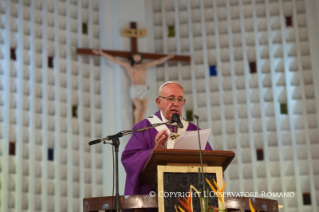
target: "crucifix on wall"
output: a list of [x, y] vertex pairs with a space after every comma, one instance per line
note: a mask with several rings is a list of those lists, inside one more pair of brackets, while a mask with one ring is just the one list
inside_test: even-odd
[[[147, 93], [148, 87], [146, 84], [146, 70], [147, 68], [161, 64], [168, 60], [183, 62], [190, 62], [190, 56], [183, 56], [170, 54], [166, 55], [165, 54], [143, 53], [138, 53], [137, 44], [137, 37], [142, 37], [146, 35], [146, 30], [138, 30], [135, 22], [130, 22], [130, 27], [132, 28], [123, 30], [122, 35], [127, 36], [131, 38], [131, 51], [119, 51], [94, 49], [90, 49], [78, 48], [77, 51], [78, 54], [93, 55], [98, 55], [102, 56], [111, 61], [118, 64], [124, 68], [129, 76], [131, 81], [130, 93], [130, 97], [132, 100], [135, 108], [134, 111], [134, 120], [135, 124], [142, 120], [144, 117], [147, 105]], [[114, 57], [121, 57], [129, 59], [129, 61], [123, 61]], [[153, 59], [148, 62], [142, 62], [142, 59]]]

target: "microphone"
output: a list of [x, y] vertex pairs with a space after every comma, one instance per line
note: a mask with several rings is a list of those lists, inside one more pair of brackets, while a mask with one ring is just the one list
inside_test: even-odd
[[[199, 124], [198, 122], [199, 116], [194, 114], [193, 117], [194, 118], [196, 119], [197, 123], [198, 140], [199, 148], [200, 157], [201, 169], [201, 174], [200, 172], [200, 167], [199, 170], [199, 182], [200, 188], [204, 189], [203, 190], [204, 193], [205, 191], [205, 184], [203, 168], [203, 161], [202, 156], [201, 143], [200, 139]], [[200, 176], [201, 175], [201, 178]]]
[[89, 144], [90, 145], [99, 144], [97, 143], [103, 142], [99, 139], [95, 139], [97, 140], [90, 141]]
[[[198, 122], [199, 116], [194, 114], [193, 116], [194, 120], [195, 118], [197, 122], [197, 128], [198, 136], [199, 146], [200, 154], [201, 152], [201, 143], [200, 138], [199, 127], [199, 123]], [[201, 154], [200, 155], [201, 158]]]
[[120, 132], [114, 135], [110, 135], [104, 138], [94, 140], [89, 142], [89, 145], [93, 145], [96, 144], [103, 142], [107, 140], [112, 140], [123, 136], [123, 132]]
[[178, 113], [173, 113], [171, 122], [173, 123], [177, 123], [178, 127], [179, 128], [183, 128], [183, 125], [180, 119], [180, 117]]

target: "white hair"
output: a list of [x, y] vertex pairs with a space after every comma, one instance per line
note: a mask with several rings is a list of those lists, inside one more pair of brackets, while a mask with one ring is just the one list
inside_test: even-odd
[[182, 86], [182, 84], [181, 86], [178, 82], [172, 81], [168, 81], [170, 82], [167, 82], [161, 85], [158, 91], [158, 95], [159, 97], [162, 92], [163, 88], [163, 87], [169, 84], [176, 84], [180, 86], [182, 89], [184, 93], [184, 90]]

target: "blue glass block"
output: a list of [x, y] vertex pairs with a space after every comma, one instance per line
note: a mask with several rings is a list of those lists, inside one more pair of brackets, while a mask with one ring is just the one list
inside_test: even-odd
[[54, 150], [50, 148], [49, 150], [48, 148], [48, 160], [53, 161], [54, 159]]
[[209, 67], [210, 75], [211, 76], [217, 76], [217, 71], [216, 66], [211, 66]]

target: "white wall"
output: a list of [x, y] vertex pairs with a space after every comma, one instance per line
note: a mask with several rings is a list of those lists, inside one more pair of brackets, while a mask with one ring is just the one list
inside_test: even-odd
[[[213, 135], [209, 140], [214, 149], [229, 150], [235, 151], [236, 157], [225, 173], [226, 191], [282, 192], [291, 191], [296, 193], [295, 198], [278, 198], [279, 203], [285, 207], [282, 211], [318, 211], [319, 198], [318, 153], [319, 146], [318, 123], [319, 97], [318, 78], [318, 32], [317, 1], [287, 0], [243, 0], [235, 1], [213, 0], [197, 1], [153, 0], [154, 36], [155, 51], [177, 52], [192, 55], [193, 65], [173, 66], [164, 66], [163, 70], [157, 72], [157, 81], [159, 85], [168, 80], [177, 80], [186, 88], [187, 108], [200, 116], [200, 128], [212, 128]], [[311, 192], [311, 205], [303, 205], [303, 193]], [[256, 157], [256, 149], [264, 149], [264, 161], [258, 161]], [[176, 32], [174, 37], [167, 37], [167, 27], [174, 25]], [[280, 103], [288, 103], [288, 114], [280, 114]], [[251, 74], [248, 62], [257, 62], [257, 73]], [[285, 16], [293, 16], [293, 27], [286, 27]], [[217, 65], [218, 76], [209, 76], [209, 68]]]
[[[152, 114], [156, 110], [155, 97], [158, 88], [164, 81], [177, 80], [185, 87], [187, 101], [185, 109], [200, 114], [200, 128], [212, 128], [213, 134], [209, 141], [215, 149], [229, 149], [236, 152], [236, 158], [225, 174], [228, 191], [294, 191], [298, 195], [292, 199], [278, 199], [284, 206], [284, 211], [317, 211], [319, 200], [318, 142], [319, 88], [318, 58], [319, 54], [317, 13], [319, 6], [317, 0], [261, 1], [242, 0], [238, 1], [184, 1], [136, 0], [132, 1], [118, 0], [17, 1], [1, 0], [0, 5], [0, 155], [1, 211], [82, 211], [82, 197], [110, 195], [112, 186], [112, 160], [111, 147], [107, 145], [87, 146], [88, 141], [132, 128], [133, 118], [131, 102], [129, 98], [129, 79], [124, 70], [104, 59], [91, 56], [77, 56], [74, 51], [76, 47], [84, 47], [123, 50], [130, 50], [130, 40], [119, 35], [121, 29], [128, 27], [130, 21], [136, 21], [139, 28], [148, 28], [148, 37], [138, 39], [139, 51], [163, 53], [170, 52], [192, 56], [192, 64], [165, 65], [148, 71], [147, 77], [150, 88], [148, 114]], [[294, 27], [286, 30], [283, 17], [285, 13], [292, 14], [294, 18]], [[257, 60], [258, 74], [250, 75], [246, 60]], [[287, 100], [290, 109], [288, 115], [281, 115], [278, 106], [281, 100]], [[302, 192], [311, 192], [312, 205], [304, 207], [302, 200]], [[264, 148], [265, 161], [256, 161], [255, 148]], [[167, 25], [176, 25], [176, 36], [172, 39], [167, 37]], [[208, 65], [218, 65], [218, 76], [210, 77], [208, 73]], [[124, 193], [125, 171], [120, 167], [120, 194]], [[9, 155], [9, 140], [16, 143], [16, 156]], [[72, 118], [71, 105], [79, 105], [78, 118]], [[47, 67], [47, 56], [54, 56], [54, 69]], [[10, 48], [16, 48], [17, 61], [10, 60]], [[49, 147], [54, 149], [54, 161], [47, 161]], [[88, 35], [82, 35], [82, 22], [88, 22]], [[120, 157], [129, 137], [121, 139]], [[289, 39], [276, 39], [288, 35]]]
[[[21, 1], [1, 0], [0, 5], [0, 46], [1, 50], [0, 63], [0, 96], [1, 100], [0, 111], [0, 180], [1, 186], [0, 211], [82, 211], [82, 199], [86, 197], [103, 195], [102, 161], [104, 157], [100, 147], [89, 148], [88, 142], [102, 136], [102, 124], [101, 87], [102, 83], [99, 61], [91, 57], [76, 55], [75, 51], [77, 47], [99, 48], [99, 2], [95, 0], [41, 1], [43, 0]], [[9, 155], [9, 142], [16, 143], [15, 155]], [[54, 161], [48, 160], [48, 149], [54, 149]], [[82, 34], [82, 22], [88, 24], [88, 34]], [[10, 60], [10, 48], [15, 48], [16, 60]], [[72, 105], [78, 106], [77, 117], [72, 117]], [[54, 57], [54, 68], [48, 67], [48, 57]]]
[[[88, 146], [89, 141], [132, 128], [133, 122], [132, 104], [129, 95], [130, 81], [124, 70], [118, 66], [102, 58], [91, 56], [76, 55], [75, 51], [76, 47], [130, 50], [130, 38], [120, 37], [120, 30], [129, 26], [130, 21], [136, 21], [139, 28], [149, 28], [151, 22], [146, 23], [148, 10], [145, 6], [150, 3], [142, 0], [132, 2], [111, 0], [73, 0], [61, 1], [42, 0], [22, 1], [0, 0], [0, 7], [0, 101], [0, 172], [1, 194], [0, 211], [82, 211], [82, 198], [89, 197], [111, 195], [112, 181], [112, 157], [111, 146], [107, 145]], [[138, 39], [138, 49], [142, 52], [154, 52], [152, 31], [146, 37]], [[156, 94], [156, 82], [155, 68], [149, 70], [147, 77], [151, 88], [149, 96], [154, 99]], [[125, 173], [120, 162], [120, 195], [124, 192]], [[9, 155], [9, 141], [16, 144], [16, 155]], [[119, 159], [129, 137], [121, 138]], [[150, 101], [147, 114], [153, 113], [156, 109], [155, 101]], [[10, 48], [16, 48], [17, 60], [10, 60]], [[72, 105], [78, 105], [78, 118], [72, 117]], [[54, 161], [48, 161], [48, 148], [54, 149]], [[54, 57], [54, 68], [48, 68], [47, 61], [49, 56]], [[82, 22], [88, 25], [88, 34], [82, 34]]]

